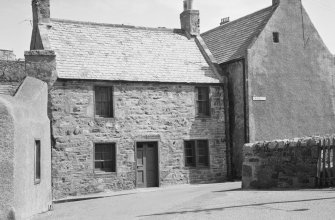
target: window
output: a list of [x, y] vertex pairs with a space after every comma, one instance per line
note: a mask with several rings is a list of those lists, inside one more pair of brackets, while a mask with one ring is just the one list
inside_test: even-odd
[[188, 167], [205, 167], [209, 166], [209, 158], [208, 141], [206, 140], [192, 140], [190, 141], [185, 141], [185, 166]]
[[40, 183], [41, 179], [41, 144], [40, 140], [35, 140], [35, 184], [36, 184]]
[[209, 88], [207, 87], [197, 87], [197, 116], [210, 116], [210, 110], [209, 93]]
[[113, 116], [113, 88], [111, 87], [95, 87], [95, 114], [100, 117], [108, 117], [112, 118]]
[[94, 154], [94, 169], [96, 173], [103, 172], [105, 173], [110, 172], [116, 172], [116, 148], [115, 143], [110, 143], [104, 144], [106, 143], [102, 144], [95, 144]]
[[279, 43], [279, 33], [277, 32], [273, 32], [273, 42], [275, 43]]

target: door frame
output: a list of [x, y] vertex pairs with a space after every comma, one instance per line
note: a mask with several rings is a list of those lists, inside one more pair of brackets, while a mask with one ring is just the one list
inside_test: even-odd
[[160, 176], [160, 139], [149, 139], [151, 140], [145, 139], [138, 139], [134, 141], [135, 155], [134, 153], [135, 165], [135, 188], [137, 188], [137, 143], [149, 143], [153, 142], [157, 143], [157, 177], [158, 187], [161, 187]]

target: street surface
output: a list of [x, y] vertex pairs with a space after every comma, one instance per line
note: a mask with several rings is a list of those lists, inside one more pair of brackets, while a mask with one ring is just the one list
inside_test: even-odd
[[234, 182], [232, 183], [209, 184], [203, 185], [186, 185], [163, 188], [139, 189], [108, 194], [108, 197], [85, 200], [55, 204], [53, 211], [35, 216], [34, 220], [80, 220], [116, 220], [147, 219], [151, 220], [170, 219], [176, 220], [183, 219], [189, 220], [200, 219], [254, 219], [256, 220], [269, 219], [273, 220], [278, 219], [301, 219], [305, 220], [312, 219], [335, 219], [335, 189], [296, 190], [284, 191], [242, 191], [240, 188], [241, 182]]

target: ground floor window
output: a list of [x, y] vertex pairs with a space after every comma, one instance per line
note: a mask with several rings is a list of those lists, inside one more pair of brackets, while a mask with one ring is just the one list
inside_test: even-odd
[[116, 144], [114, 143], [96, 143], [94, 147], [94, 168], [95, 172], [102, 172], [106, 173], [111, 172], [116, 172]]
[[209, 157], [208, 140], [187, 140], [189, 141], [185, 141], [184, 148], [185, 162], [185, 166], [188, 167], [205, 167], [209, 166]]

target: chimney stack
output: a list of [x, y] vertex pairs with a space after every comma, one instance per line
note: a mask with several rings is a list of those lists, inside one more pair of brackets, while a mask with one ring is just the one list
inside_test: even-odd
[[193, 10], [193, 0], [184, 0], [183, 5], [184, 3], [184, 11], [180, 14], [181, 28], [183, 30], [187, 32], [192, 36], [195, 36], [200, 34], [200, 25], [199, 10]]
[[33, 21], [33, 23], [35, 28], [38, 24], [45, 23], [49, 23], [50, 21], [50, 0], [32, 0]]

